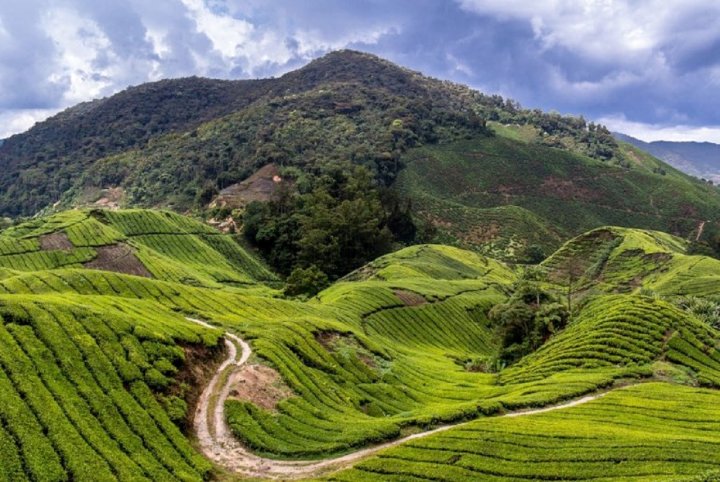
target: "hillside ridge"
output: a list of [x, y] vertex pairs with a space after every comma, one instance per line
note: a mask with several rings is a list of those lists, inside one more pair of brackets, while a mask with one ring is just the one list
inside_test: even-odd
[[[676, 482], [680, 464], [688, 477], [698, 475], [718, 464], [717, 439], [704, 425], [714, 423], [720, 380], [720, 320], [712, 317], [714, 302], [720, 294], [720, 260], [688, 254], [688, 241], [657, 231], [612, 227], [599, 228], [568, 241], [541, 266], [516, 266], [452, 246], [425, 244], [406, 247], [380, 257], [312, 296], [286, 296], [278, 288], [273, 275], [232, 237], [190, 218], [166, 210], [70, 210], [12, 226], [0, 233], [0, 465], [11, 480], [129, 479], [202, 481], [222, 476], [190, 441], [207, 413], [211, 438], [222, 434], [251, 459], [253, 475], [270, 476], [254, 463], [274, 459], [273, 467], [294, 467], [301, 461], [364, 456], [339, 472], [312, 473], [324, 480], [426, 480], [427, 469], [457, 482], [490, 471], [499, 480], [534, 476], [575, 478], [599, 471], [612, 477], [651, 473], [650, 478]], [[636, 427], [631, 434], [608, 427], [591, 434], [603, 443], [584, 440], [583, 458], [568, 450], [559, 462], [554, 448], [590, 416], [598, 426], [609, 427], [619, 419]], [[88, 266], [104, 246], [125, 245], [151, 276], [119, 272], [114, 265]], [[503, 443], [507, 460], [466, 455]], [[222, 397], [202, 396], [190, 384], [205, 386], [214, 376]], [[507, 447], [517, 438], [534, 457], [532, 466]], [[236, 344], [223, 351], [223, 334], [232, 334]], [[532, 445], [538, 425], [544, 435], [542, 447]], [[581, 270], [567, 278], [574, 260], [582, 260]], [[657, 425], [667, 429], [668, 439], [658, 439]], [[639, 448], [620, 453], [613, 447], [629, 445]], [[492, 417], [504, 413], [527, 413], [522, 417]], [[187, 375], [204, 371], [204, 383]], [[647, 462], [648, 449], [659, 455]]]

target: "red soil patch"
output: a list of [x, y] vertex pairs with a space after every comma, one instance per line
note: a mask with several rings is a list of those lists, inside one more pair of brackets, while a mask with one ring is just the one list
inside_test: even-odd
[[253, 201], [265, 202], [270, 201], [279, 188], [286, 182], [280, 175], [278, 166], [274, 164], [269, 164], [264, 166], [242, 182], [234, 184], [222, 190], [212, 204], [216, 206], [234, 208], [241, 208]]
[[123, 243], [117, 243], [117, 244], [96, 248], [97, 254], [95, 259], [84, 264], [85, 268], [102, 270], [152, 278], [152, 274], [148, 270], [136, 256], [131, 247]]
[[125, 195], [123, 188], [119, 187], [111, 187], [103, 190], [102, 191], [101, 197], [94, 202], [95, 206], [108, 208], [113, 209], [118, 209], [120, 205], [124, 199]]
[[463, 241], [470, 244], [477, 245], [486, 243], [496, 240], [500, 235], [501, 225], [494, 221], [486, 225], [479, 225], [474, 227], [473, 229], [461, 236]]
[[67, 235], [63, 232], [55, 232], [55, 233], [43, 235], [39, 237], [40, 246], [42, 250], [69, 250], [74, 249], [74, 246], [69, 239]]
[[246, 365], [231, 375], [229, 399], [248, 401], [258, 406], [267, 410], [274, 410], [279, 402], [292, 396], [292, 390], [284, 384], [278, 372], [266, 366], [260, 365]]
[[539, 191], [544, 195], [564, 200], [578, 199], [581, 200], [592, 200], [598, 198], [598, 194], [581, 186], [577, 186], [572, 180], [558, 178], [552, 176], [543, 180]]
[[410, 291], [402, 290], [395, 290], [394, 293], [406, 306], [416, 306], [421, 305], [427, 303], [427, 300], [422, 296], [416, 293]]

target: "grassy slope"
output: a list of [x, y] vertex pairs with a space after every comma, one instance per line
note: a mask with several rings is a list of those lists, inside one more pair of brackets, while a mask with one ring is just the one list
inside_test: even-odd
[[[0, 267], [22, 271], [62, 268], [79, 268], [96, 260], [103, 248], [121, 245], [129, 248], [125, 258], [137, 258], [143, 263], [152, 277], [162, 280], [188, 283], [202, 286], [237, 285], [248, 285], [260, 282], [272, 282], [278, 280], [264, 265], [227, 235], [223, 235], [204, 224], [167, 211], [128, 210], [124, 211], [68, 211], [46, 218], [41, 218], [0, 233]], [[70, 244], [59, 249], [43, 248], [43, 237], [53, 233], [63, 235]], [[122, 254], [110, 254], [120, 265], [124, 262]]]
[[687, 236], [704, 220], [718, 221], [720, 195], [715, 188], [698, 182], [666, 166], [665, 175], [653, 173], [662, 163], [623, 145], [620, 152], [634, 168], [626, 169], [564, 151], [527, 142], [527, 129], [503, 126], [495, 138], [466, 141], [417, 149], [406, 155], [407, 167], [400, 175], [399, 188], [411, 197], [421, 217], [438, 228], [443, 242], [452, 242], [498, 256], [511, 256], [526, 244], [540, 244], [548, 253], [558, 246], [560, 240], [602, 225], [630, 226], [661, 230]]
[[[634, 294], [596, 294], [569, 328], [512, 369], [497, 375], [465, 371], [464, 361], [490, 354], [496, 347], [484, 313], [503, 298], [516, 275], [512, 268], [474, 253], [439, 245], [414, 246], [382, 257], [306, 302], [278, 299], [269, 288], [230, 286], [213, 277], [224, 264], [209, 262], [202, 268], [171, 246], [194, 246], [208, 234], [195, 221], [161, 212], [133, 211], [99, 215], [74, 211], [12, 229], [0, 249], [23, 245], [25, 254], [5, 254], [15, 262], [0, 278], [0, 381], [5, 380], [14, 403], [0, 404], [0, 464], [17, 474], [31, 472], [41, 459], [52, 472], [45, 480], [81, 479], [87, 469], [120, 480], [144, 463], [139, 479], [200, 478], [209, 467], [197, 458], [170, 420], [171, 409], [155, 400], [150, 390], [164, 394], [182, 360], [177, 343], [216, 344], [219, 332], [205, 330], [183, 321], [184, 314], [216, 322], [250, 340], [258, 362], [275, 368], [293, 394], [268, 411], [249, 402], [228, 401], [227, 411], [232, 429], [248, 445], [260, 453], [286, 458], [327, 456], [442, 423], [473, 419], [503, 411], [557, 402], [606, 387], [618, 379], [647, 377], [664, 370], [712, 386], [720, 386], [720, 353], [714, 347], [719, 334], [682, 314], [669, 304]], [[364, 462], [359, 469], [337, 476], [358, 481], [398, 466], [399, 473], [446, 473], [451, 481], [487, 470], [488, 460], [463, 456], [462, 468], [447, 469], [446, 461], [488, 446], [474, 442], [487, 423], [501, 431], [507, 422], [487, 420], [447, 433], [447, 458], [438, 457], [437, 451], [414, 450], [418, 441]], [[151, 272], [158, 259], [194, 277], [197, 286], [177, 283], [178, 275], [147, 278], [84, 268], [77, 262], [31, 268], [27, 259], [44, 259], [38, 235], [62, 230], [74, 244], [83, 232], [88, 246], [58, 253], [58, 257], [119, 240], [130, 244]], [[674, 253], [684, 264], [702, 260], [682, 254], [683, 241], [656, 233], [626, 231], [617, 246]], [[495, 472], [509, 476], [520, 470], [580, 475], [605, 466], [558, 465], [546, 451], [540, 451], [531, 469], [512, 458], [495, 466]], [[689, 458], [675, 464], [672, 457], [660, 458], [657, 472], [700, 473], [709, 463]], [[688, 435], [700, 455], [715, 439], [669, 418], [675, 429]], [[494, 445], [533, 437], [532, 423], [523, 421], [503, 438], [491, 438]], [[652, 437], [638, 428], [632, 435], [616, 434], [606, 440], [654, 445]], [[671, 390], [680, 401], [695, 396], [700, 404], [715, 392]], [[642, 456], [631, 455], [627, 472], [645, 473]], [[588, 443], [585, 453], [602, 461], [607, 455], [602, 446]], [[148, 236], [159, 236], [151, 258], [141, 257]], [[573, 421], [557, 426], [557, 437], [579, 430]], [[413, 475], [388, 475], [386, 480], [412, 480]], [[636, 424], [632, 410], [615, 410]], [[597, 413], [598, 423], [612, 424], [605, 413]], [[692, 417], [703, 417], [706, 411], [698, 409]], [[652, 274], [642, 279], [659, 284]], [[50, 417], [38, 409], [47, 405]], [[635, 397], [654, 396], [652, 391]]]
[[[717, 346], [719, 333], [661, 299], [633, 294], [607, 294], [603, 293], [638, 291], [645, 285], [669, 296], [681, 292], [695, 294], [687, 282], [701, 278], [699, 296], [710, 292], [708, 278], [720, 275], [720, 264], [716, 260], [683, 254], [686, 242], [663, 233], [619, 228], [602, 228], [570, 241], [543, 265], [552, 274], [559, 274], [569, 259], [585, 260], [585, 273], [580, 288], [586, 297], [580, 304], [581, 311], [567, 328], [534, 353], [500, 373], [497, 382], [504, 386], [525, 386], [525, 396], [544, 398], [535, 383], [567, 385], [571, 380], [587, 381], [594, 377], [621, 378], [644, 375], [675, 383], [701, 384], [709, 388], [684, 387], [667, 383], [649, 383], [618, 391], [582, 407], [528, 417], [498, 419], [488, 418], [383, 452], [350, 469], [327, 477], [332, 481], [521, 480], [613, 480], [670, 481], [701, 480], [700, 475], [717, 467], [716, 405], [720, 356]], [[631, 288], [626, 282], [633, 269], [635, 274]], [[681, 289], [672, 282], [682, 278]]]
[[717, 391], [677, 386], [664, 383], [649, 383], [614, 392], [600, 399], [579, 407], [526, 417], [482, 419], [458, 429], [448, 431], [390, 449], [350, 470], [333, 475], [326, 480], [349, 482], [358, 481], [406, 482], [435, 480], [450, 481], [586, 480], [603, 481], [629, 480], [646, 482], [687, 480], [691, 477], [711, 471], [720, 464], [717, 435], [720, 395]]
[[0, 296], [0, 422], [0, 452], [1, 480], [196, 480], [201, 481], [211, 466], [191, 448], [187, 439], [172, 421], [166, 408], [153, 394], [152, 390], [161, 391], [172, 385], [172, 376], [184, 362], [184, 353], [178, 343], [217, 345], [218, 334], [199, 329], [170, 312], [159, 312], [144, 304], [128, 304], [118, 299], [112, 306], [74, 297], [14, 294]]
[[680, 295], [710, 296], [720, 294], [720, 261], [706, 256], [691, 256], [684, 254], [687, 243], [683, 240], [661, 232], [613, 227], [602, 227], [579, 236], [567, 242], [542, 264], [550, 281], [565, 284], [569, 269], [574, 266], [579, 271], [575, 289], [584, 294], [591, 294], [595, 292], [636, 292], [642, 288], [665, 296]]

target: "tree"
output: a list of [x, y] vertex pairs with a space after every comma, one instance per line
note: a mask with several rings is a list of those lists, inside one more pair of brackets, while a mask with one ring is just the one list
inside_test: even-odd
[[585, 268], [582, 261], [579, 258], [573, 257], [567, 260], [562, 272], [566, 285], [566, 306], [569, 316], [572, 317], [573, 304], [573, 295], [576, 289], [576, 284], [582, 277], [585, 272]]
[[525, 262], [531, 264], [538, 264], [544, 260], [547, 257], [542, 247], [536, 244], [533, 244], [526, 247], [523, 256]]
[[328, 276], [314, 265], [307, 268], [295, 268], [288, 278], [284, 292], [288, 296], [295, 296], [302, 295], [313, 296], [329, 285]]
[[540, 347], [551, 336], [564, 328], [569, 320], [569, 313], [554, 295], [543, 289], [539, 282], [539, 275], [537, 270], [529, 270], [524, 275], [514, 286], [513, 294], [507, 302], [494, 306], [489, 313], [489, 318], [494, 323], [496, 335], [499, 339], [501, 347], [498, 356], [501, 365], [511, 364]]
[[246, 210], [243, 230], [248, 239], [258, 247], [272, 266], [282, 273], [289, 274], [296, 268], [307, 268], [314, 266], [333, 280], [342, 276], [390, 250], [394, 239], [388, 225], [389, 217], [382, 204], [371, 173], [367, 168], [346, 163], [327, 163], [312, 179], [310, 191], [303, 193], [287, 190], [265, 205], [250, 204]]

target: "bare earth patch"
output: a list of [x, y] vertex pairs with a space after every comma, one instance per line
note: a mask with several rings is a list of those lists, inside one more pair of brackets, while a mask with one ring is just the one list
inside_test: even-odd
[[404, 290], [395, 290], [394, 293], [406, 306], [416, 306], [421, 305], [427, 303], [427, 300], [422, 296], [416, 293], [410, 291]]
[[599, 194], [577, 185], [571, 180], [562, 179], [554, 176], [547, 177], [549, 178], [544, 179], [540, 187], [540, 191], [545, 195], [559, 199], [566, 200], [574, 199], [588, 201], [598, 199]]
[[258, 406], [267, 410], [274, 410], [279, 402], [292, 396], [292, 390], [284, 384], [278, 372], [269, 367], [261, 365], [246, 365], [232, 374], [230, 378], [230, 388], [229, 399], [248, 401]]
[[101, 198], [96, 200], [93, 204], [99, 207], [103, 207], [115, 210], [119, 208], [120, 204], [123, 202], [125, 195], [123, 188], [119, 187], [110, 187], [102, 190]]
[[275, 193], [285, 181], [280, 177], [278, 165], [273, 164], [267, 164], [261, 168], [244, 181], [232, 185], [222, 190], [210, 206], [228, 207], [231, 208], [241, 208], [253, 201], [258, 201], [265, 202], [270, 201]]
[[463, 241], [472, 245], [479, 245], [493, 241], [499, 237], [501, 233], [501, 227], [498, 223], [494, 221], [484, 225], [481, 224], [474, 227], [469, 231], [460, 237]]
[[84, 267], [91, 269], [96, 269], [152, 278], [152, 275], [139, 259], [135, 255], [131, 247], [123, 243], [117, 243], [112, 245], [96, 248], [97, 254], [95, 259], [84, 264]]
[[42, 250], [69, 250], [74, 249], [74, 246], [69, 239], [67, 235], [63, 232], [57, 232], [53, 233], [40, 236], [39, 239], [40, 246]]

